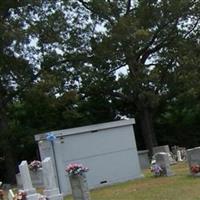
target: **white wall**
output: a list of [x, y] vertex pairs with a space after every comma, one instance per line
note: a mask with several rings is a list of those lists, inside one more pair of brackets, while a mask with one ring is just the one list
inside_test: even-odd
[[[59, 179], [61, 190], [65, 195], [71, 192], [69, 181], [67, 175], [65, 171], [65, 167], [71, 162], [75, 162], [82, 163], [90, 169], [87, 175], [89, 188], [94, 188], [102, 185], [115, 183], [137, 178], [141, 176], [141, 170], [139, 164], [137, 151], [133, 129], [132, 124], [104, 129], [101, 129], [97, 131], [90, 131], [82, 133], [70, 135], [66, 134], [64, 130], [62, 131], [63, 139], [58, 139], [54, 141], [54, 145], [56, 156], [56, 161], [58, 168]], [[44, 147], [43, 150], [40, 146], [41, 155], [46, 156], [44, 155], [49, 153], [46, 147], [46, 153], [44, 153]], [[45, 141], [39, 145], [41, 146], [45, 144]], [[107, 183], [100, 184], [105, 181]]]

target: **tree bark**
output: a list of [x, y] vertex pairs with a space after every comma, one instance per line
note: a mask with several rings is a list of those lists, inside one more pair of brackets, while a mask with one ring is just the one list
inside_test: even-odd
[[5, 164], [5, 179], [6, 183], [12, 183], [12, 184], [16, 182], [15, 173], [15, 162], [12, 150], [11, 145], [9, 141], [9, 138], [7, 134], [8, 129], [5, 111], [2, 107], [2, 110], [0, 107], [0, 132], [1, 144], [1, 148]]
[[144, 108], [139, 111], [139, 119], [140, 123], [141, 131], [146, 147], [149, 151], [149, 156], [152, 156], [153, 154], [153, 147], [156, 146], [157, 146], [157, 140], [154, 132], [152, 114], [149, 108]]
[[7, 182], [11, 184], [17, 183], [16, 182], [16, 178], [15, 161], [12, 151], [11, 147], [8, 141], [6, 142], [7, 144], [5, 145], [7, 145], [4, 152], [5, 159], [6, 175], [6, 182]]

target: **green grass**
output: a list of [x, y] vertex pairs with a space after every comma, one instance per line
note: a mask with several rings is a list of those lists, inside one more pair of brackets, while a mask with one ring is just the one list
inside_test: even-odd
[[[149, 170], [144, 171], [144, 178], [136, 180], [125, 182], [127, 183], [116, 184], [112, 186], [109, 186], [97, 189], [91, 191], [91, 200], [173, 200], [171, 199], [180, 200], [195, 200], [200, 199], [200, 177], [194, 177], [190, 176], [188, 171], [188, 167], [186, 163], [180, 163], [172, 166], [173, 170], [177, 175], [170, 177], [159, 177], [157, 178], [153, 177]], [[73, 199], [70, 195], [64, 199], [67, 200], [71, 200]]]

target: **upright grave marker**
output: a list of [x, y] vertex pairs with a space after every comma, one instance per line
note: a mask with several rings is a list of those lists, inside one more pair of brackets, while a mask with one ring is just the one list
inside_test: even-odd
[[44, 187], [44, 194], [47, 198], [49, 200], [63, 200], [63, 195], [61, 194], [60, 193], [58, 188], [56, 184], [56, 179], [53, 166], [52, 161], [50, 157], [46, 157], [42, 162], [43, 175]]
[[187, 152], [187, 157], [189, 168], [191, 174], [195, 176], [200, 176], [200, 147], [194, 147], [196, 148], [188, 149]]
[[80, 175], [82, 176], [70, 176], [70, 182], [72, 190], [72, 195], [74, 200], [90, 200], [90, 193], [88, 187], [87, 180], [85, 174]]
[[162, 174], [166, 176], [170, 176], [174, 175], [174, 174], [171, 169], [170, 164], [170, 162], [168, 154], [164, 152], [159, 152], [161, 153], [157, 153], [153, 156], [155, 156], [156, 163], [161, 167], [163, 171]]
[[83, 166], [84, 165], [76, 163], [72, 163], [67, 166], [66, 171], [68, 173], [71, 186], [73, 199], [76, 200], [90, 200], [90, 194], [88, 186], [85, 172], [89, 171], [88, 170], [88, 168]]
[[14, 194], [12, 190], [10, 189], [9, 188], [8, 195], [8, 200], [13, 200], [14, 196]]
[[36, 191], [32, 184], [30, 175], [28, 166], [27, 161], [22, 161], [20, 165], [19, 164], [19, 168], [21, 176], [23, 188], [24, 191], [26, 192], [27, 196], [26, 195], [27, 200], [38, 200], [40, 195], [41, 194], [36, 193]]
[[179, 162], [183, 161], [181, 155], [181, 151], [179, 150], [177, 150], [177, 159]]

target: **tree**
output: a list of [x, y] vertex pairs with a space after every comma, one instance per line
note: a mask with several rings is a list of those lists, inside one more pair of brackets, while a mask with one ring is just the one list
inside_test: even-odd
[[[105, 28], [105, 32], [101, 34], [101, 37], [91, 36], [91, 50], [87, 55], [89, 64], [99, 70], [104, 70], [110, 73], [124, 66], [128, 66], [128, 74], [126, 79], [128, 88], [123, 88], [122, 92], [113, 92], [113, 95], [120, 96], [126, 99], [133, 104], [134, 109], [138, 116], [138, 120], [141, 125], [141, 131], [147, 147], [151, 152], [153, 146], [157, 144], [156, 138], [154, 133], [153, 124], [153, 116], [159, 103], [161, 95], [167, 92], [168, 88], [164, 79], [168, 73], [163, 76], [165, 69], [166, 63], [163, 63], [163, 58], [166, 53], [178, 46], [178, 42], [182, 42], [183, 45], [187, 45], [187, 40], [194, 32], [198, 31], [199, 23], [199, 1], [189, 1], [185, 0], [179, 1], [137, 1], [134, 6], [132, 1], [81, 1], [78, 6], [82, 5], [90, 14], [91, 19], [97, 24], [99, 24]], [[177, 68], [176, 62], [177, 57], [170, 59], [168, 68]], [[100, 61], [95, 63], [96, 60]]]
[[[56, 74], [47, 73], [49, 70], [42, 70], [41, 71], [34, 58], [31, 59], [32, 54], [27, 53], [32, 47], [30, 44], [31, 40], [27, 32], [27, 26], [29, 26], [26, 22], [26, 18], [19, 21], [18, 15], [25, 10], [30, 12], [34, 12], [32, 8], [36, 8], [40, 5], [38, 1], [20, 1], [11, 0], [0, 3], [0, 35], [1, 33], [0, 54], [1, 58], [0, 65], [0, 72], [1, 76], [0, 81], [0, 119], [1, 157], [3, 157], [5, 162], [4, 176], [7, 182], [13, 183], [15, 180], [15, 172], [16, 160], [20, 151], [20, 147], [24, 143], [27, 138], [26, 144], [33, 144], [33, 129], [25, 127], [27, 123], [23, 126], [21, 126], [19, 117], [23, 116], [25, 111], [29, 111], [24, 109], [24, 103], [23, 99], [25, 92], [28, 97], [28, 91], [32, 90], [38, 82], [38, 79], [42, 81], [47, 80], [48, 86], [50, 88], [47, 92], [50, 94], [61, 85], [63, 85], [63, 80], [59, 81], [55, 78]], [[53, 78], [50, 85], [50, 78]], [[19, 151], [17, 154], [15, 149]]]
[[199, 141], [199, 117], [199, 91], [200, 87], [199, 76], [199, 68], [200, 62], [199, 58], [198, 53], [200, 49], [200, 45], [198, 41], [199, 35], [199, 31], [195, 31], [183, 42], [179, 41], [175, 48], [165, 55], [165, 60], [169, 61], [176, 58], [176, 64], [172, 65], [168, 73], [171, 73], [170, 79], [166, 80], [168, 86], [169, 92], [165, 96], [162, 105], [159, 109], [159, 113], [157, 113], [156, 119], [156, 125], [161, 143], [166, 143], [180, 145], [190, 148], [198, 145]]
[[[33, 104], [36, 111], [32, 116], [32, 120], [28, 121], [27, 114], [18, 113], [21, 117], [20, 121], [25, 119], [27, 125], [34, 131], [71, 127], [76, 125], [73, 121], [69, 126], [60, 122], [60, 120], [72, 117], [80, 120], [78, 125], [107, 121], [114, 118], [118, 111], [136, 117], [147, 148], [151, 151], [153, 146], [157, 144], [153, 124], [156, 111], [167, 94], [172, 94], [173, 88], [170, 81], [176, 74], [176, 69], [182, 69], [183, 63], [176, 62], [180, 56], [177, 52], [187, 45], [188, 40], [192, 37], [197, 41], [199, 28], [199, 2], [186, 0], [152, 1], [138, 1], [134, 3], [130, 0], [111, 1], [107, 0], [93, 0], [63, 1], [38, 1], [36, 5], [28, 4], [10, 9], [9, 15], [2, 14], [4, 26], [1, 30], [5, 37], [2, 55], [8, 57], [8, 68], [4, 62], [1, 66], [1, 75], [5, 72], [3, 90], [7, 94], [2, 96], [10, 99], [5, 106], [1, 106], [1, 114], [5, 119], [9, 104], [14, 110], [18, 107], [26, 111], [33, 111], [29, 105]], [[127, 75], [122, 75], [117, 79], [115, 71], [123, 67], [127, 68]], [[72, 91], [79, 96], [77, 101], [77, 95], [72, 95], [72, 103], [65, 105], [65, 99]], [[11, 117], [11, 122], [15, 121], [12, 130], [20, 129], [16, 120]], [[48, 123], [42, 123], [36, 118], [42, 115], [42, 122], [48, 117]], [[41, 111], [53, 109], [47, 116]], [[6, 31], [10, 26], [14, 32]], [[125, 110], [122, 105], [129, 106]], [[11, 65], [12, 57], [15, 64]], [[43, 103], [42, 110], [39, 103]], [[41, 102], [37, 97], [43, 98]], [[36, 96], [31, 96], [32, 92]], [[69, 105], [69, 109], [65, 109]]]
[[[156, 1], [157, 0], [148, 1], [140, 0], [134, 3], [130, 0], [110, 1], [106, 0], [102, 1], [93, 0], [89, 1], [80, 0], [76, 1], [57, 1], [53, 3], [44, 1], [40, 7], [33, 7], [22, 10], [17, 14], [26, 25], [26, 39], [31, 38], [37, 40], [37, 48], [29, 48], [28, 57], [33, 57], [37, 55], [40, 61], [39, 65], [43, 72], [48, 71], [62, 70], [66, 72], [70, 72], [78, 83], [78, 88], [84, 86], [83, 84], [88, 82], [84, 74], [91, 73], [91, 77], [100, 74], [110, 77], [115, 76], [115, 71], [123, 66], [128, 68], [127, 76], [120, 79], [126, 85], [110, 90], [106, 96], [110, 98], [119, 98], [131, 104], [138, 120], [146, 146], [151, 152], [153, 147], [157, 142], [153, 125], [154, 114], [160, 102], [161, 98], [169, 89], [165, 78], [169, 79], [174, 74], [167, 71], [178, 67], [177, 62], [178, 57], [174, 57], [167, 58], [164, 54], [169, 55], [170, 51], [181, 50], [177, 48], [180, 41], [183, 45], [187, 45], [187, 41], [194, 32], [198, 32], [199, 22], [199, 1], [180, 0]], [[21, 44], [21, 55], [26, 55], [27, 49]]]
[[31, 70], [28, 66], [28, 62], [21, 58], [17, 58], [11, 50], [13, 41], [15, 40], [15, 33], [18, 34], [20, 33], [16, 31], [18, 28], [10, 26], [9, 23], [9, 19], [11, 10], [15, 8], [19, 8], [22, 4], [17, 1], [11, 1], [1, 2], [0, 5], [0, 33], [1, 37], [0, 46], [0, 55], [1, 59], [0, 64], [0, 72], [1, 76], [0, 83], [0, 114], [1, 148], [2, 155], [5, 160], [6, 170], [6, 174], [8, 181], [12, 182], [15, 178], [14, 162], [12, 148], [11, 149], [10, 139], [8, 133], [7, 110], [13, 99], [17, 97], [18, 92], [24, 88], [27, 82], [30, 82]]

